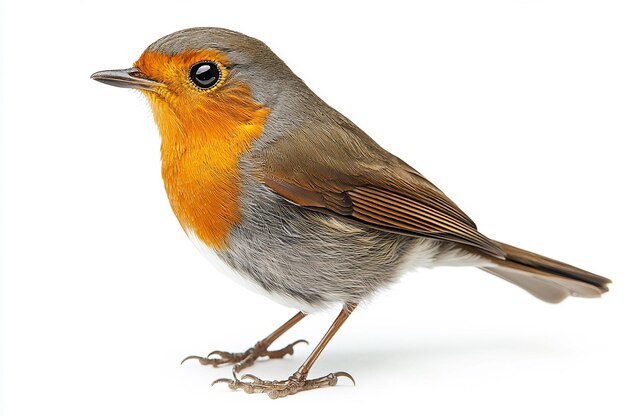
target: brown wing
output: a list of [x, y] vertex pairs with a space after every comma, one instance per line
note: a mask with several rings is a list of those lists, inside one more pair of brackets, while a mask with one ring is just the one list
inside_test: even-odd
[[282, 137], [267, 146], [258, 156], [262, 170], [260, 179], [275, 192], [294, 204], [307, 208], [332, 214], [376, 228], [396, 233], [433, 238], [472, 246], [499, 257], [503, 257], [503, 251], [489, 239], [478, 232], [472, 220], [438, 189], [408, 165], [383, 149], [357, 127], [342, 119], [342, 123], [300, 130], [297, 134]]

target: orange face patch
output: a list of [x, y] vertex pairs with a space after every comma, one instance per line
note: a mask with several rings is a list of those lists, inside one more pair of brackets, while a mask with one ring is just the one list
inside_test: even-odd
[[[192, 230], [205, 244], [217, 248], [226, 247], [228, 231], [240, 221], [239, 197], [241, 186], [238, 163], [241, 156], [261, 134], [270, 109], [262, 106], [254, 100], [249, 86], [228, 78], [228, 59], [218, 51], [204, 50], [200, 51], [187, 51], [173, 56], [154, 52], [145, 52], [134, 65], [149, 78], [167, 85], [154, 91], [143, 91], [149, 101], [162, 138], [162, 174], [167, 194], [174, 212], [185, 231]], [[215, 86], [207, 90], [198, 89], [188, 78], [190, 67], [201, 61], [213, 61], [220, 67], [221, 77]]]

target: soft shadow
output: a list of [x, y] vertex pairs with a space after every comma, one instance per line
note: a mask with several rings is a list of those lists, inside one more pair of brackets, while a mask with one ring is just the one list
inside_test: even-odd
[[[510, 358], [516, 360], [527, 358], [558, 355], [563, 350], [550, 341], [531, 341], [521, 338], [494, 338], [460, 337], [434, 341], [389, 341], [388, 345], [382, 346], [379, 340], [376, 347], [363, 344], [352, 347], [348, 344], [343, 344], [341, 349], [330, 348], [323, 352], [314, 368], [335, 371], [344, 370], [359, 374], [378, 373], [382, 370], [399, 371], [409, 368], [415, 371], [426, 370], [433, 372], [439, 369], [443, 372], [449, 370], [449, 361], [457, 362], [465, 357], [469, 363], [476, 362], [476, 357], [483, 361], [486, 357]], [[308, 349], [302, 347], [295, 357], [288, 357], [280, 361], [260, 361], [254, 366], [260, 371], [276, 374], [293, 372], [306, 356], [312, 347]]]
[[[385, 373], [395, 374], [410, 370], [426, 377], [449, 372], [451, 362], [458, 364], [462, 362], [469, 366], [494, 358], [515, 361], [536, 357], [552, 357], [562, 354], [562, 348], [549, 341], [530, 341], [523, 338], [471, 337], [446, 338], [442, 340], [394, 340], [383, 346], [380, 340], [373, 347], [371, 343], [354, 344], [344, 343], [341, 348], [330, 348], [324, 351], [313, 368], [313, 374], [320, 374], [333, 371], [347, 371], [355, 376], [378, 375]], [[314, 346], [299, 346], [294, 356], [288, 356], [281, 360], [258, 360], [252, 368], [245, 369], [242, 374], [250, 372], [264, 379], [283, 379], [295, 372]], [[213, 377], [230, 377], [231, 367], [225, 366], [217, 369], [210, 367], [197, 367], [190, 363], [184, 365], [195, 368], [196, 372]]]

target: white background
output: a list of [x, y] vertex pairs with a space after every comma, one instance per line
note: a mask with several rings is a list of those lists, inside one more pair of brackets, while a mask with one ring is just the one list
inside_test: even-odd
[[[288, 2], [66, 1], [1, 3], [2, 246], [0, 412], [6, 416], [84, 416], [335, 415], [510, 416], [623, 416], [626, 366], [624, 268], [624, 140], [626, 136], [626, 12], [623, 1], [439, 1], [408, 6], [392, 2]], [[358, 384], [309, 392], [278, 401], [210, 386], [212, 379], [229, 376], [229, 370], [178, 363], [187, 354], [205, 354], [214, 349], [243, 350], [295, 313], [235, 285], [211, 268], [187, 240], [169, 208], [160, 178], [159, 139], [146, 102], [139, 94], [90, 81], [93, 71], [129, 67], [150, 42], [173, 31], [192, 26], [225, 26], [262, 39], [327, 102], [342, 111], [390, 151], [396, 153], [436, 183], [472, 217], [486, 235], [569, 262], [615, 279], [611, 292], [599, 300], [570, 299], [557, 306], [542, 303], [517, 288], [475, 269], [428, 269], [405, 276], [399, 284], [356, 311], [313, 368], [312, 377], [343, 369], [352, 373]], [[278, 342], [283, 344], [302, 337], [316, 343], [333, 319], [336, 311], [310, 316]], [[293, 358], [258, 364], [252, 371], [265, 379], [283, 379], [296, 369], [311, 348], [300, 346]]]

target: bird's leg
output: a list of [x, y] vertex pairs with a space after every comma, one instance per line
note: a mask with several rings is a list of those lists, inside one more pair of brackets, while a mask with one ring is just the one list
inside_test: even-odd
[[192, 355], [185, 358], [181, 363], [191, 359], [197, 359], [203, 365], [211, 365], [215, 367], [225, 364], [234, 364], [233, 371], [235, 373], [245, 368], [250, 366], [260, 357], [267, 357], [271, 359], [277, 358], [281, 358], [288, 354], [293, 354], [293, 347], [299, 343], [309, 343], [301, 339], [290, 344], [281, 349], [272, 351], [267, 350], [270, 345], [279, 337], [305, 317], [307, 313], [299, 312], [297, 314], [269, 335], [244, 352], [238, 353], [233, 353], [222, 351], [214, 351], [210, 353], [205, 357]]
[[248, 374], [243, 376], [239, 379], [234, 371], [232, 380], [225, 378], [214, 381], [213, 384], [222, 382], [227, 383], [230, 388], [235, 390], [240, 389], [247, 393], [267, 393], [272, 399], [280, 398], [297, 393], [301, 391], [309, 390], [327, 386], [332, 386], [336, 385], [339, 377], [343, 376], [349, 378], [354, 384], [354, 380], [351, 375], [345, 372], [335, 372], [319, 378], [313, 379], [306, 379], [311, 368], [325, 347], [356, 307], [356, 304], [348, 303], [344, 307], [330, 328], [310, 355], [297, 371], [286, 380], [274, 381], [262, 380], [253, 375]]

